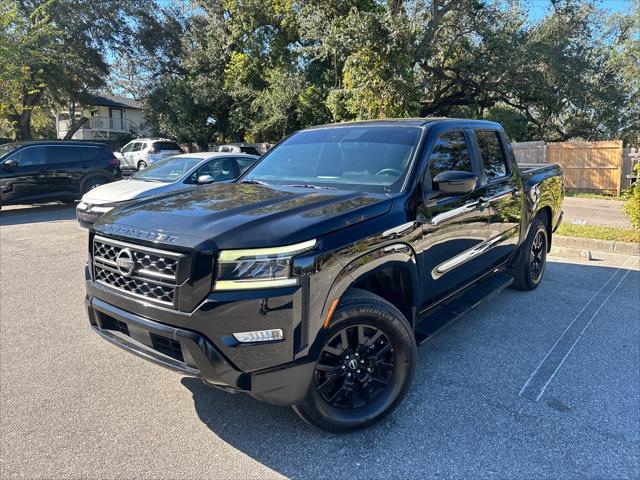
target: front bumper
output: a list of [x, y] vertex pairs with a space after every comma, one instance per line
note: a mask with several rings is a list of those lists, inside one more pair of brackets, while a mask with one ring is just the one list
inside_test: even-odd
[[[314, 363], [307, 360], [295, 362], [289, 362], [252, 371], [243, 371], [223, 353], [220, 346], [215, 344], [205, 335], [192, 329], [183, 328], [158, 322], [119, 307], [93, 296], [88, 295], [85, 301], [92, 329], [104, 339], [125, 350], [154, 363], [182, 374], [201, 378], [205, 383], [231, 391], [243, 391], [260, 400], [279, 405], [291, 405], [299, 403], [304, 399], [313, 373]], [[257, 361], [262, 349], [271, 350], [278, 344], [243, 345], [235, 347]], [[218, 320], [213, 316], [208, 322]]]

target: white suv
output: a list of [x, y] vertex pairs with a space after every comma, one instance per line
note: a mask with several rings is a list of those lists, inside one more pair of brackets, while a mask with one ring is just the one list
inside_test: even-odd
[[178, 144], [168, 139], [160, 138], [140, 138], [131, 141], [114, 154], [121, 160], [121, 169], [132, 170], [141, 170], [153, 163], [167, 157], [183, 153]]

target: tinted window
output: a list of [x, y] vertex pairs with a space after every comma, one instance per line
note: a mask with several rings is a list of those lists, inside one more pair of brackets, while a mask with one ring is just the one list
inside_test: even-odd
[[422, 129], [416, 127], [396, 126], [347, 126], [343, 127], [314, 129], [296, 133], [262, 157], [258, 164], [243, 180], [260, 180], [268, 183], [287, 184], [306, 184], [331, 186], [375, 192], [395, 192], [400, 191], [414, 151], [422, 134]]
[[48, 146], [46, 149], [46, 164], [56, 164], [83, 161], [82, 151], [85, 147], [67, 146]]
[[205, 175], [211, 175], [216, 181], [229, 180], [235, 178], [234, 171], [234, 159], [230, 158], [220, 159], [211, 161], [199, 168], [192, 177], [192, 181], [196, 182], [198, 177]]
[[23, 144], [14, 142], [15, 143], [11, 143], [0, 145], [0, 157], [4, 156], [8, 154], [12, 151], [21, 146]]
[[500, 140], [496, 131], [476, 131], [475, 133], [477, 142], [480, 150], [487, 180], [490, 181], [507, 175], [507, 164]]
[[181, 151], [180, 147], [176, 144], [172, 142], [156, 142], [152, 145], [158, 150], [163, 151]]
[[240, 147], [241, 152], [253, 155], [255, 155], [259, 156], [260, 154], [260, 152], [254, 147], [246, 146], [242, 146], [244, 147]]
[[129, 143], [124, 147], [122, 148], [121, 153], [126, 153], [132, 151], [134, 144], [135, 143]]
[[44, 157], [44, 147], [40, 146], [35, 146], [31, 147], [25, 148], [19, 151], [13, 156], [10, 158], [17, 160], [19, 166], [40, 165], [45, 164]]
[[93, 162], [109, 158], [112, 158], [112, 154], [104, 148], [96, 147], [84, 147], [80, 149], [80, 151], [83, 160], [87, 162]]
[[140, 151], [142, 148], [143, 150], [144, 143], [142, 142], [135, 142], [131, 151]]
[[432, 179], [438, 174], [444, 171], [463, 171], [472, 172], [472, 165], [468, 147], [463, 132], [459, 131], [449, 132], [440, 135], [434, 146], [429, 159], [430, 174]]
[[255, 159], [247, 158], [236, 158], [236, 160], [240, 174], [244, 173], [256, 160]]

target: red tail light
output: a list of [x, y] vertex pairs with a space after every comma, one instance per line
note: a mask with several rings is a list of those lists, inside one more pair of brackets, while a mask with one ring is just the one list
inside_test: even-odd
[[120, 161], [118, 158], [114, 157], [109, 161], [109, 164], [107, 164], [111, 167], [119, 167], [120, 165]]

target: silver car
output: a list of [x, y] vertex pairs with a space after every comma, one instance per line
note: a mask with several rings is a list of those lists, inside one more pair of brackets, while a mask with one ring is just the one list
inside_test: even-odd
[[177, 190], [192, 188], [205, 184], [234, 180], [258, 160], [258, 156], [239, 153], [211, 152], [200, 152], [178, 155], [159, 161], [123, 180], [100, 186], [90, 191], [83, 196], [76, 210], [77, 218], [81, 227], [88, 228], [103, 214], [124, 203], [150, 196]]

